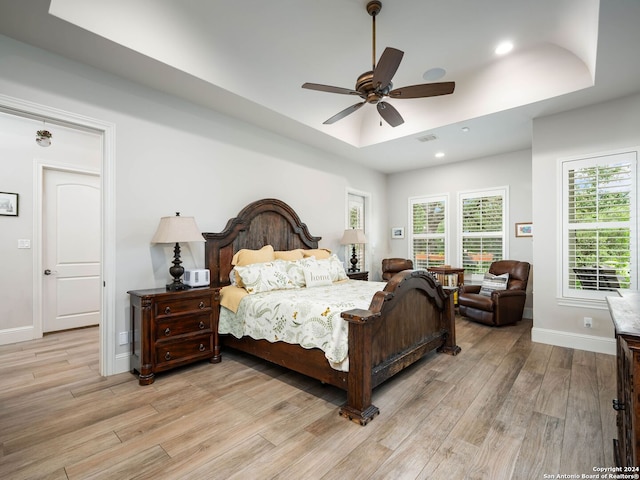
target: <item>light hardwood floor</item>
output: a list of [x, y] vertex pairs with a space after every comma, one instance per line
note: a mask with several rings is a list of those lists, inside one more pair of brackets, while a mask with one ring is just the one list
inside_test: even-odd
[[346, 396], [342, 391], [238, 353], [224, 351], [222, 364], [200, 363], [158, 376], [153, 385], [141, 387], [130, 372], [102, 379], [98, 374], [98, 333], [96, 328], [53, 334], [39, 340], [0, 347], [0, 479], [119, 479], [140, 478], [169, 479], [493, 479], [543, 479], [545, 475], [593, 473], [593, 467], [613, 466], [612, 440], [616, 435], [611, 399], [615, 398], [615, 357], [530, 342], [531, 321], [497, 329], [456, 319], [461, 354], [455, 357], [439, 354], [429, 356], [374, 390], [374, 403], [382, 413], [364, 428], [338, 416], [338, 408]]

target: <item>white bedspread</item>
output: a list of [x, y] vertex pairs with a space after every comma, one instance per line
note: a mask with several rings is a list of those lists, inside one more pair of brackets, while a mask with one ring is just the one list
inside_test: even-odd
[[273, 291], [249, 295], [243, 298], [236, 314], [222, 306], [219, 324], [219, 334], [231, 334], [238, 338], [246, 335], [256, 339], [263, 339], [273, 342], [281, 341], [292, 344], [297, 344], [307, 349], [318, 348], [323, 351], [332, 368], [343, 371], [348, 371], [348, 322], [339, 317], [341, 312], [355, 308], [368, 309], [375, 292], [383, 290], [387, 283], [351, 280], [326, 286]]

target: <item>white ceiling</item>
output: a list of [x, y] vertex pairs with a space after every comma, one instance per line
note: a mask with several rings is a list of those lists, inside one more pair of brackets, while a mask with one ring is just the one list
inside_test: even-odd
[[[388, 45], [406, 53], [393, 81], [395, 87], [424, 83], [423, 72], [438, 66], [448, 71], [442, 81], [456, 81], [456, 90], [453, 95], [423, 99], [389, 99], [406, 121], [395, 129], [382, 122], [373, 105], [368, 105], [331, 126], [321, 122], [358, 101], [357, 97], [301, 89], [304, 81], [353, 89], [358, 76], [372, 67], [372, 21], [365, 8], [367, 0], [195, 0], [0, 0], [0, 33], [230, 115], [304, 143], [353, 160], [383, 172], [395, 172], [486, 156], [531, 147], [531, 118], [600, 102], [640, 91], [640, 0], [386, 0], [376, 20], [377, 59]], [[492, 51], [499, 41], [510, 39], [516, 46], [511, 54], [498, 58]], [[427, 143], [417, 140], [431, 134], [438, 138]], [[433, 156], [439, 151], [446, 153], [442, 160]]]

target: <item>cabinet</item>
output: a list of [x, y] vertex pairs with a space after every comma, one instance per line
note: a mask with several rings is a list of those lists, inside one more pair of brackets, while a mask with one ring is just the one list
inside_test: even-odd
[[430, 267], [426, 269], [435, 275], [437, 279], [443, 287], [458, 287], [458, 288], [464, 284], [464, 268], [453, 268], [449, 266], [441, 266], [437, 267]]
[[617, 398], [613, 400], [613, 407], [617, 413], [616, 421], [618, 434], [618, 438], [613, 440], [616, 464], [621, 467], [640, 466], [640, 400], [638, 396], [640, 392], [640, 294], [636, 291], [623, 291], [622, 295], [606, 297], [615, 329], [617, 356]]
[[154, 382], [156, 373], [208, 358], [212, 364], [221, 360], [218, 338], [219, 298], [219, 288], [210, 288], [206, 287], [177, 291], [167, 291], [165, 288], [129, 291], [131, 310], [131, 328], [133, 335], [131, 362], [131, 371], [138, 372], [140, 385], [147, 385]]
[[445, 290], [453, 291], [454, 300], [454, 304], [458, 306], [458, 295], [459, 289], [464, 283], [464, 268], [453, 268], [449, 266], [439, 266], [437, 267], [430, 267], [426, 269], [435, 275], [438, 282], [442, 285]]

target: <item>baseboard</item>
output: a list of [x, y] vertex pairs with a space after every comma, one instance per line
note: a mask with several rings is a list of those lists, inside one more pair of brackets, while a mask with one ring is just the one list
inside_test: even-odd
[[19, 327], [1, 330], [0, 331], [0, 345], [6, 345], [14, 343], [22, 342], [34, 339], [34, 328], [31, 324], [31, 326]]
[[122, 353], [116, 355], [115, 368], [114, 374], [122, 373], [127, 372], [131, 370], [131, 363], [130, 359], [131, 355], [130, 353]]
[[616, 342], [614, 338], [572, 333], [554, 330], [533, 327], [531, 333], [532, 341], [557, 346], [571, 348], [605, 354], [616, 355]]

